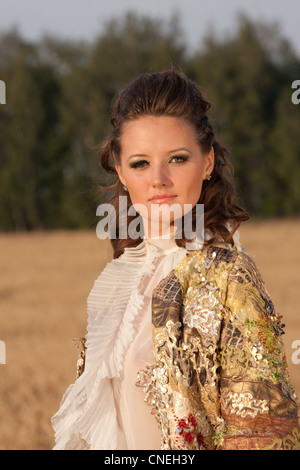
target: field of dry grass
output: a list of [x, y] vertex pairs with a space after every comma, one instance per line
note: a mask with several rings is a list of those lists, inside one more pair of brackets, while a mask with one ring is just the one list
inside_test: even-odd
[[[109, 243], [97, 239], [95, 232], [63, 232], [0, 235], [1, 271], [0, 296], [0, 339], [6, 344], [6, 364], [0, 364], [0, 394], [1, 398], [0, 413], [0, 450], [25, 449], [50, 449], [54, 444], [50, 418], [57, 411], [61, 397], [68, 385], [74, 381], [77, 351], [72, 339], [84, 335], [86, 326], [86, 299], [95, 279], [112, 255]], [[300, 301], [299, 292], [300, 270], [300, 253], [298, 249], [300, 230], [300, 221], [293, 221], [273, 221], [261, 223], [247, 223], [240, 230], [242, 242], [248, 253], [254, 258], [262, 273], [277, 310], [284, 315], [286, 327], [285, 344], [292, 382], [300, 397], [300, 365], [292, 364], [292, 342], [300, 339]]]

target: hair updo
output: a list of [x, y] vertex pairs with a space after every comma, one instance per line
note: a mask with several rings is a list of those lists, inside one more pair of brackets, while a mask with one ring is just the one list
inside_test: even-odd
[[[211, 105], [204, 97], [199, 87], [183, 74], [171, 69], [160, 73], [146, 73], [141, 75], [122, 90], [113, 103], [111, 120], [112, 132], [101, 147], [100, 163], [103, 169], [110, 173], [117, 175], [115, 165], [120, 165], [120, 158], [121, 152], [120, 139], [123, 127], [126, 122], [148, 115], [155, 116], [168, 116], [180, 118], [192, 125], [195, 130], [198, 143], [203, 153], [207, 155], [213, 146], [215, 159], [213, 169], [210, 180], [204, 180], [200, 197], [197, 203], [204, 204], [204, 226], [211, 234], [211, 238], [205, 243], [212, 243], [217, 240], [223, 239], [227, 243], [233, 244], [233, 235], [242, 221], [248, 220], [249, 216], [244, 209], [237, 205], [235, 190], [231, 178], [233, 171], [228, 152], [216, 139], [214, 131], [207, 115]], [[116, 208], [117, 222], [119, 215], [119, 196], [127, 194], [127, 210], [132, 204], [129, 194], [125, 192], [122, 184], [118, 178], [115, 184], [106, 189], [113, 190], [112, 198], [110, 202]], [[118, 224], [117, 226], [117, 238], [111, 240], [115, 258], [121, 255], [126, 247], [137, 246], [143, 239], [118, 239]], [[175, 240], [178, 246], [184, 246], [187, 240], [183, 237]], [[128, 225], [134, 218], [138, 216], [128, 216]], [[193, 229], [195, 225], [195, 210], [193, 216]]]

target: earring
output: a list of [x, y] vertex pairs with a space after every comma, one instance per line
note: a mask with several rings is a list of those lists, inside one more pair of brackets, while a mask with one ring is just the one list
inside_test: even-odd
[[128, 187], [125, 185], [123, 185], [123, 189], [126, 191], [128, 191]]
[[206, 176], [206, 180], [210, 180], [211, 178], [211, 174], [210, 174]]

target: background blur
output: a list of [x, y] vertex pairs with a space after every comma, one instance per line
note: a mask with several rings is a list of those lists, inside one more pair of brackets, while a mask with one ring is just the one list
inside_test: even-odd
[[293, 342], [300, 339], [299, 302], [300, 258], [298, 247], [300, 231], [300, 106], [292, 103], [292, 82], [300, 79], [300, 57], [299, 2], [272, 0], [245, 2], [235, 0], [206, 2], [198, 0], [186, 0], [183, 6], [175, 0], [130, 1], [125, 0], [73, 2], [66, 0], [48, 2], [4, 0], [0, 2], [0, 78], [6, 85], [6, 105], [0, 105], [0, 339], [6, 343], [6, 364], [0, 364], [0, 449], [48, 449], [54, 446], [50, 418], [57, 410], [64, 390], [74, 380], [77, 351], [72, 338], [84, 336], [86, 324], [86, 299], [95, 279], [111, 256], [110, 245], [96, 238], [96, 208], [104, 200], [98, 184], [108, 182], [107, 176], [101, 173], [96, 148], [109, 130], [109, 114], [112, 99], [117, 91], [140, 73], [160, 71], [174, 66], [201, 85], [212, 106], [210, 115], [221, 141], [230, 149], [240, 203], [248, 210], [252, 220], [240, 229], [242, 243], [258, 264], [277, 309], [284, 315], [286, 326], [285, 345], [293, 383], [300, 397], [300, 365], [293, 363]]

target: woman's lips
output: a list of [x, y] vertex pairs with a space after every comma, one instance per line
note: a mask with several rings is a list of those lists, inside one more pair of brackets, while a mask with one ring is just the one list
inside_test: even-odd
[[177, 197], [175, 196], [177, 195], [154, 195], [150, 200], [151, 203], [157, 203], [155, 204], [165, 203], [170, 201]]

